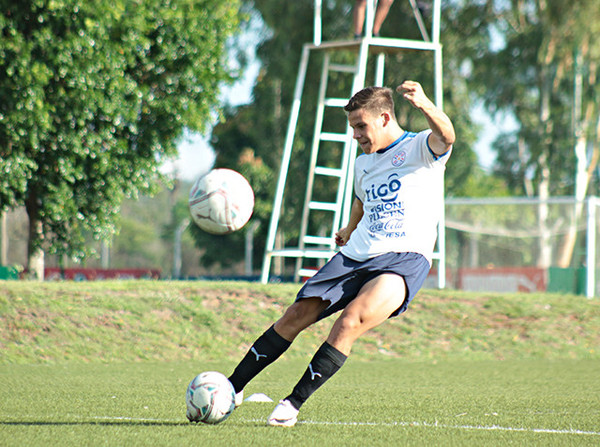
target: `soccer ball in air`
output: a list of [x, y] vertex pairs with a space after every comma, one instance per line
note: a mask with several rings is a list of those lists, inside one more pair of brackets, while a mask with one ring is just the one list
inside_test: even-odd
[[190, 383], [186, 392], [187, 417], [190, 422], [201, 422], [209, 424], [217, 424], [226, 420], [234, 410], [235, 406], [235, 392], [233, 386], [223, 374], [213, 371], [199, 373]]
[[232, 169], [212, 169], [208, 174], [198, 179], [190, 190], [189, 203], [190, 212], [194, 221], [202, 230], [214, 234], [226, 234], [238, 230], [244, 226], [252, 215], [254, 204], [254, 193], [248, 181], [240, 174]]

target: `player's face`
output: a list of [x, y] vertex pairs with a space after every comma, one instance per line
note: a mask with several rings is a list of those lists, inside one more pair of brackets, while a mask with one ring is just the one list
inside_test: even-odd
[[379, 115], [372, 114], [364, 109], [360, 109], [349, 112], [348, 117], [349, 126], [353, 129], [353, 137], [358, 143], [365, 154], [370, 154], [386, 147], [388, 144], [383, 144], [385, 137], [384, 132], [385, 118], [383, 114]]

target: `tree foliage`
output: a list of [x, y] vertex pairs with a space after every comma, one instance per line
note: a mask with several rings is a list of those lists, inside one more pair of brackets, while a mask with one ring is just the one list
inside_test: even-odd
[[[573, 150], [578, 131], [586, 140], [588, 156], [586, 169], [592, 174], [598, 159], [599, 143], [598, 126], [600, 111], [597, 99], [600, 95], [598, 76], [598, 62], [600, 55], [600, 43], [594, 38], [600, 31], [599, 21], [593, 18], [600, 18], [600, 3], [594, 0], [572, 2], [565, 0], [526, 0], [506, 2], [490, 1], [496, 20], [492, 28], [498, 36], [496, 47], [480, 55], [475, 64], [474, 80], [490, 111], [508, 113], [514, 116], [518, 124], [518, 130], [501, 136], [494, 144], [499, 157], [496, 171], [510, 183], [513, 192], [518, 195], [561, 195], [574, 193], [577, 168]], [[577, 101], [575, 86], [577, 74], [581, 75], [580, 102]]]
[[84, 256], [85, 235], [91, 233], [97, 238], [105, 238], [115, 230], [114, 221], [123, 198], [154, 190], [160, 179], [158, 168], [164, 160], [176, 154], [176, 141], [185, 128], [204, 132], [218, 108], [220, 82], [231, 80], [232, 74], [227, 63], [226, 40], [236, 32], [239, 19], [239, 1], [223, 2], [215, 0], [119, 0], [87, 2], [82, 0], [2, 0], [0, 12], [0, 199], [0, 210], [25, 204], [30, 222], [30, 255], [43, 249], [78, 256]]
[[[484, 53], [476, 60], [473, 80], [490, 111], [507, 113], [514, 117], [518, 125], [516, 131], [504, 133], [494, 144], [498, 161], [495, 172], [507, 180], [513, 194], [537, 196], [543, 200], [555, 195], [572, 195], [580, 202], [571, 218], [571, 229], [561, 242], [559, 266], [566, 267], [572, 262], [577, 236], [577, 221], [582, 215], [582, 201], [587, 194], [598, 191], [597, 165], [600, 158], [600, 109], [598, 103], [600, 88], [597, 81], [600, 45], [595, 37], [599, 31], [600, 3], [594, 0], [571, 2], [564, 0], [525, 0], [501, 1], [487, 0], [496, 19], [490, 30], [498, 36], [495, 47]], [[538, 208], [539, 226], [542, 230], [539, 240], [539, 266], [548, 267], [552, 261], [550, 239], [552, 220], [544, 201]]]

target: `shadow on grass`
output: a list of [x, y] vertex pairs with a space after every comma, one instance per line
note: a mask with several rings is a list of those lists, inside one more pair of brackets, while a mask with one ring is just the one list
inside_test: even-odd
[[[212, 427], [215, 425], [198, 423], [192, 423], [185, 421], [157, 420], [149, 420], [123, 418], [118, 420], [113, 419], [109, 420], [92, 420], [68, 421], [47, 421], [25, 420], [0, 420], [0, 427], [5, 426], [20, 426], [24, 427], [43, 426], [132, 426], [149, 426], [178, 427], [182, 426], [201, 427]], [[265, 422], [261, 420], [247, 420], [237, 421], [227, 421], [227, 425], [242, 426], [266, 426]]]
[[62, 421], [22, 421], [16, 420], [14, 421], [0, 421], [0, 427], [3, 426], [86, 426], [84, 425], [97, 426], [185, 426], [192, 425], [188, 422], [182, 421], [153, 421], [149, 420], [145, 421], [131, 420], [106, 421], [102, 420]]

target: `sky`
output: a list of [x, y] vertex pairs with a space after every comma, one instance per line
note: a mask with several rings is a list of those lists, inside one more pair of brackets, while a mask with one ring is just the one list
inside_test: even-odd
[[494, 141], [500, 133], [509, 131], [517, 128], [517, 124], [513, 116], [497, 114], [499, 115], [493, 118], [484, 110], [483, 106], [479, 105], [473, 108], [472, 112], [474, 122], [480, 125], [481, 129], [476, 143], [473, 148], [478, 157], [480, 165], [485, 170], [490, 171], [495, 161], [495, 155], [491, 148]]
[[166, 162], [162, 167], [162, 172], [187, 181], [193, 181], [209, 171], [214, 164], [215, 154], [206, 137], [200, 134], [186, 133], [178, 145], [178, 159]]

